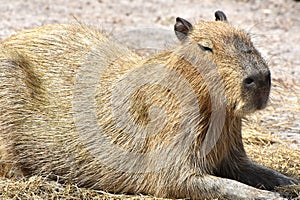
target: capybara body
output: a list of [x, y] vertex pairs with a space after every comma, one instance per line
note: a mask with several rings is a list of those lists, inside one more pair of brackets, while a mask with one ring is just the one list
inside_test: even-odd
[[0, 49], [0, 101], [1, 173], [7, 176], [19, 174], [26, 175], [38, 174], [92, 188], [111, 192], [135, 194], [150, 194], [160, 197], [201, 199], [208, 198], [250, 199], [255, 198], [278, 198], [275, 193], [254, 188], [258, 186], [271, 191], [276, 186], [292, 184], [297, 181], [272, 170], [253, 163], [247, 158], [242, 142], [241, 129], [241, 121], [244, 116], [266, 106], [271, 84], [268, 66], [253, 45], [248, 34], [231, 26], [222, 12], [218, 11], [216, 15], [216, 21], [201, 21], [194, 26], [185, 20], [177, 17], [174, 31], [181, 43], [172, 49], [161, 52], [146, 59], [142, 58], [116, 42], [108, 39], [105, 34], [93, 28], [81, 24], [71, 25], [51, 25], [21, 32], [2, 42]]

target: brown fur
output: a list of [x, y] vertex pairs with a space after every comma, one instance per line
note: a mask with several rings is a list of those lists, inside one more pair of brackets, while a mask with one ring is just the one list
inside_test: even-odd
[[[265, 107], [269, 93], [268, 77], [269, 71], [266, 64], [251, 42], [248, 34], [233, 27], [225, 21], [224, 16], [215, 21], [202, 21], [191, 28], [180, 21], [176, 22], [175, 31], [185, 37], [177, 37], [183, 42], [173, 49], [164, 51], [147, 59], [143, 59], [118, 43], [108, 40], [104, 34], [92, 28], [81, 25], [51, 25], [31, 30], [24, 31], [2, 42], [0, 52], [0, 106], [1, 112], [0, 125], [2, 174], [9, 173], [3, 168], [8, 166], [13, 171], [21, 170], [24, 175], [39, 174], [78, 184], [83, 187], [90, 187], [118, 193], [143, 193], [162, 197], [199, 199], [204, 198], [233, 198], [237, 199], [262, 197], [277, 199], [277, 194], [253, 188], [261, 186], [271, 191], [277, 185], [286, 185], [296, 181], [272, 170], [252, 163], [247, 157], [243, 146], [241, 132], [241, 120], [246, 114]], [[260, 83], [255, 89], [244, 89], [244, 80], [250, 76]], [[210, 150], [210, 143], [205, 146], [207, 136], [214, 147]], [[93, 132], [95, 127], [102, 131]]]

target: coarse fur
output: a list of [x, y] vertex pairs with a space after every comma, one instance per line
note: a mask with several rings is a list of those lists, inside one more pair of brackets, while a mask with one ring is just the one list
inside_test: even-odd
[[77, 184], [82, 187], [89, 187], [117, 193], [150, 194], [160, 197], [201, 199], [208, 198], [250, 199], [259, 198], [278, 199], [277, 194], [257, 188], [272, 190], [277, 186], [297, 183], [297, 181], [272, 170], [251, 162], [247, 157], [242, 143], [241, 124], [244, 116], [266, 106], [270, 89], [270, 73], [267, 65], [253, 45], [248, 34], [230, 25], [224, 13], [219, 10], [216, 14], [216, 21], [200, 21], [196, 26], [178, 17], [175, 26], [175, 32], [181, 44], [173, 48], [144, 59], [118, 43], [108, 39], [105, 34], [93, 28], [81, 24], [71, 25], [50, 25], [30, 30], [26, 30], [3, 41], [0, 46], [0, 133], [1, 173], [6, 176], [38, 174]]

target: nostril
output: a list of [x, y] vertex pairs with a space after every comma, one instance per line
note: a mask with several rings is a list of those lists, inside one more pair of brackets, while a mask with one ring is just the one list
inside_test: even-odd
[[254, 79], [251, 77], [249, 77], [244, 80], [244, 85], [247, 87], [253, 87], [255, 84]]

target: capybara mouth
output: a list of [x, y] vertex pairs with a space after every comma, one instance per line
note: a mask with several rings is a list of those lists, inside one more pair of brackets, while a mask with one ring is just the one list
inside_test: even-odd
[[262, 90], [257, 92], [257, 94], [254, 94], [254, 104], [257, 106], [255, 106], [257, 110], [261, 110], [265, 108], [267, 106], [269, 98], [270, 89], [269, 87], [266, 89], [262, 89]]
[[270, 84], [268, 83], [260, 83], [262, 84], [257, 84], [253, 86], [249, 87], [244, 87], [243, 90], [243, 99], [239, 106], [237, 106], [237, 109], [241, 109], [245, 114], [254, 112], [257, 110], [261, 110], [265, 108], [267, 106], [269, 98], [270, 90]]
[[233, 108], [235, 115], [242, 116], [253, 113], [254, 112], [258, 110], [262, 110], [263, 109], [267, 106], [268, 102], [268, 95], [266, 96], [258, 96], [260, 97], [254, 96], [251, 100], [245, 101], [237, 102], [233, 107]]
[[256, 108], [257, 110], [261, 110], [265, 108], [267, 105], [268, 99], [259, 99], [256, 104]]

